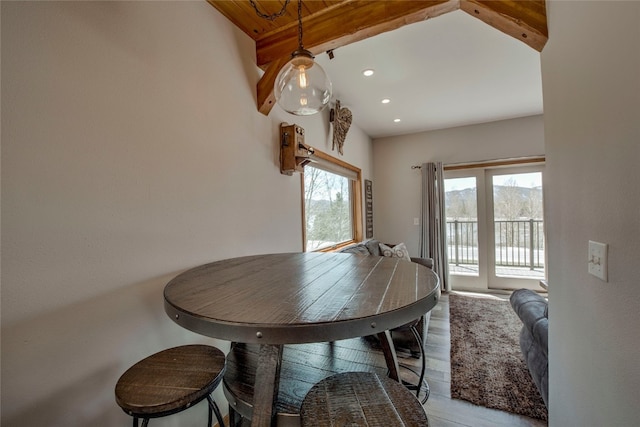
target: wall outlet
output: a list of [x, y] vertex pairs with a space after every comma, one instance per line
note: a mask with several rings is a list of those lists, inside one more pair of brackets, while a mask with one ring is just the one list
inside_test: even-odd
[[607, 244], [591, 241], [589, 241], [588, 266], [588, 272], [593, 275], [606, 282], [607, 282]]

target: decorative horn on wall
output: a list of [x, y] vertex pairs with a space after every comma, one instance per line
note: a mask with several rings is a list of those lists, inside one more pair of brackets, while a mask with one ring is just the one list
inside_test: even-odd
[[352, 122], [352, 113], [349, 109], [342, 107], [339, 100], [337, 100], [335, 108], [331, 109], [330, 114], [330, 120], [333, 124], [333, 141], [332, 150], [336, 150], [336, 146], [339, 153], [343, 156], [343, 147], [346, 136]]

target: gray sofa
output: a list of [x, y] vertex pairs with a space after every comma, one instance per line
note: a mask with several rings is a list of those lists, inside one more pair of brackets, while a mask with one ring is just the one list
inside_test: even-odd
[[520, 334], [520, 346], [529, 370], [534, 381], [545, 403], [548, 408], [548, 303], [546, 299], [530, 289], [520, 289], [513, 292], [510, 298], [510, 302], [514, 310], [524, 324]]
[[[382, 256], [382, 254], [379, 247], [380, 241], [375, 239], [370, 239], [365, 241], [347, 246], [338, 252], [353, 253], [367, 255]], [[433, 268], [433, 260], [430, 258], [425, 258], [411, 257], [411, 261], [421, 264], [429, 268]], [[387, 246], [393, 246], [392, 244]]]
[[[392, 332], [395, 347], [400, 349], [404, 348], [409, 350], [414, 357], [420, 357], [420, 351], [419, 347], [410, 331], [402, 327]], [[352, 253], [369, 256], [383, 256], [379, 247], [380, 240], [370, 239], [365, 241], [347, 246], [338, 252]], [[422, 338], [423, 345], [426, 345], [427, 335], [430, 317], [430, 311], [421, 318], [416, 327]], [[430, 258], [425, 258], [411, 257], [411, 261], [425, 266], [429, 268], [433, 268], [433, 260]]]

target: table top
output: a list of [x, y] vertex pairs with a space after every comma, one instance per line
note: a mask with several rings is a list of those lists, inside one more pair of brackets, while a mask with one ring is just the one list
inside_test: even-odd
[[249, 256], [220, 261], [193, 268], [177, 276], [166, 285], [164, 292], [166, 312], [175, 322], [189, 330], [215, 338], [238, 342], [269, 344], [283, 344], [323, 342], [376, 334], [414, 320], [436, 306], [440, 293], [439, 279], [433, 271], [421, 265], [396, 258], [378, 257], [339, 253], [286, 253]]

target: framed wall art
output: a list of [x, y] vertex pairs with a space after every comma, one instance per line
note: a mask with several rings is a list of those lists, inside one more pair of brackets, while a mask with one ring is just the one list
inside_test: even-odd
[[373, 204], [372, 181], [364, 179], [365, 195], [365, 207], [366, 229], [366, 239], [373, 238]]

